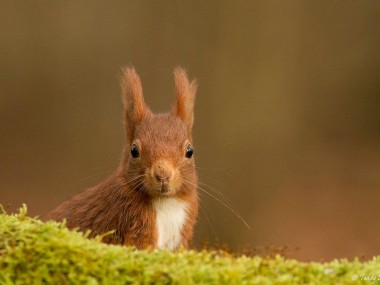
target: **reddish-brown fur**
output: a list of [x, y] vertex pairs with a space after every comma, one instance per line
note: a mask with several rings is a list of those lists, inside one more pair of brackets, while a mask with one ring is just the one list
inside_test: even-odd
[[[187, 247], [193, 234], [193, 230], [198, 214], [197, 178], [194, 163], [194, 158], [185, 158], [185, 149], [192, 141], [191, 133], [194, 118], [193, 111], [196, 89], [196, 81], [189, 82], [185, 70], [178, 68], [174, 70], [176, 93], [176, 101], [170, 113], [156, 115], [151, 112], [144, 101], [140, 79], [133, 67], [123, 69], [123, 76], [121, 81], [122, 91], [122, 99], [124, 106], [127, 141], [120, 164], [114, 174], [97, 186], [81, 193], [64, 202], [46, 216], [45, 220], [66, 220], [68, 228], [78, 228], [82, 231], [91, 230], [90, 236], [114, 231], [114, 233], [105, 237], [104, 241], [108, 243], [128, 245], [133, 245], [138, 248], [157, 247], [157, 238], [156, 215], [152, 200], [158, 198], [163, 199], [170, 197], [184, 201], [188, 204], [186, 221], [182, 230], [182, 237], [181, 246]], [[155, 188], [158, 184], [151, 174], [157, 171], [173, 173], [170, 183], [170, 190], [166, 194]], [[130, 152], [132, 144], [138, 145], [140, 153], [140, 158], [132, 158]]]

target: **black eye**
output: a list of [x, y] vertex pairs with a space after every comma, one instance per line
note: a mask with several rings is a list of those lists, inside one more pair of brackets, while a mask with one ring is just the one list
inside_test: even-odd
[[136, 158], [140, 156], [138, 148], [136, 144], [133, 144], [131, 147], [131, 153], [132, 157]]
[[193, 147], [192, 149], [191, 145], [188, 145], [186, 149], [185, 157], [187, 158], [191, 158], [193, 154]]

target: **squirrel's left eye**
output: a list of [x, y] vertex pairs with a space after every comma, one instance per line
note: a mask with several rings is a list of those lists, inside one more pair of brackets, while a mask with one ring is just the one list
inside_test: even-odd
[[192, 149], [191, 145], [188, 145], [186, 149], [185, 157], [187, 158], [191, 158], [193, 154], [193, 147]]

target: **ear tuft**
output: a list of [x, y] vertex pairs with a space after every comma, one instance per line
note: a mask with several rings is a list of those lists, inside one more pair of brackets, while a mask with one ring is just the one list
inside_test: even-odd
[[195, 97], [197, 88], [197, 84], [196, 80], [189, 81], [187, 73], [183, 68], [177, 67], [174, 71], [176, 97], [176, 101], [172, 109], [172, 114], [178, 116], [186, 125], [189, 131], [191, 131], [193, 125], [194, 117], [194, 109]]
[[145, 104], [143, 96], [142, 87], [140, 79], [133, 66], [122, 68], [121, 88], [122, 90], [122, 101], [124, 106], [125, 116], [125, 121], [127, 136], [131, 141], [136, 127], [146, 115], [150, 113], [149, 108]]
[[121, 86], [122, 90], [122, 99], [125, 109], [129, 108], [128, 107], [132, 102], [133, 101], [137, 101], [134, 99], [142, 98], [143, 100], [142, 87], [140, 79], [133, 66], [129, 66], [131, 67], [123, 67], [122, 70]]

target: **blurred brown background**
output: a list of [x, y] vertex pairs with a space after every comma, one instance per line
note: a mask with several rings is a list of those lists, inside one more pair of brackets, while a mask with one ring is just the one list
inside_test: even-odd
[[1, 1], [0, 16], [0, 202], [12, 211], [25, 202], [31, 215], [43, 215], [68, 197], [100, 182], [117, 167], [124, 139], [118, 78], [121, 65], [134, 64], [142, 79], [146, 100], [154, 111], [167, 111], [174, 97], [172, 71], [177, 64], [187, 68], [191, 77], [196, 77], [199, 82], [196, 112], [195, 140], [197, 164], [203, 188], [216, 195], [212, 187], [227, 197], [252, 229], [247, 229], [237, 216], [220, 203], [202, 193], [202, 214], [197, 228], [196, 242], [217, 240], [234, 248], [247, 244], [255, 246], [280, 245], [301, 248], [292, 256], [305, 260], [328, 260], [335, 257], [371, 256], [380, 253], [380, 20], [380, 1], [268, 1]]

